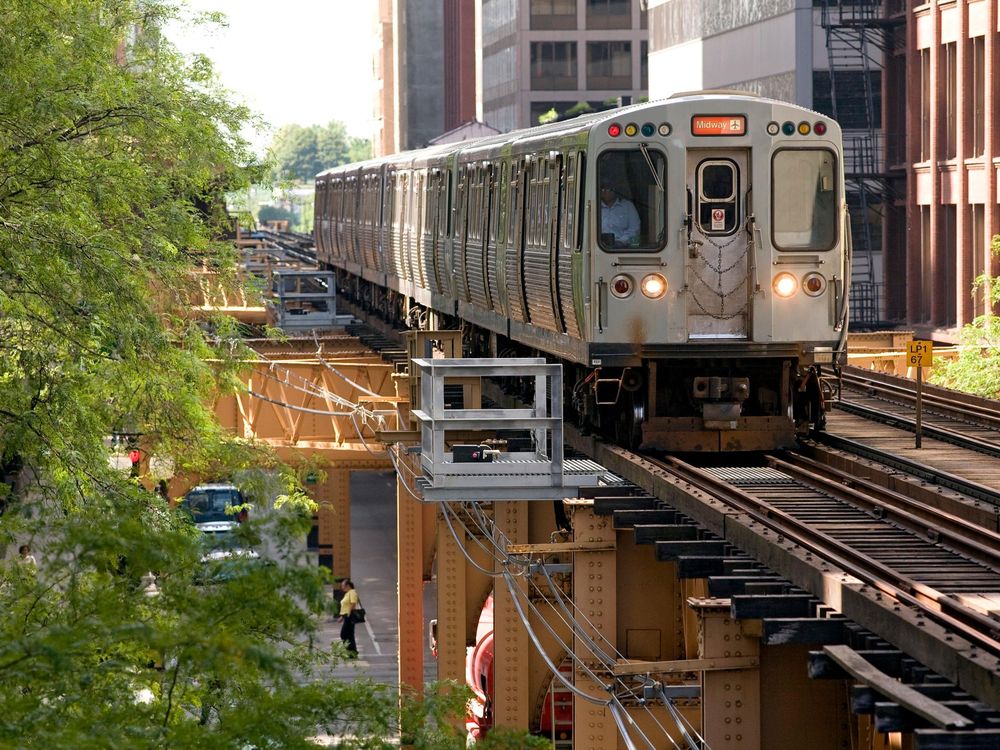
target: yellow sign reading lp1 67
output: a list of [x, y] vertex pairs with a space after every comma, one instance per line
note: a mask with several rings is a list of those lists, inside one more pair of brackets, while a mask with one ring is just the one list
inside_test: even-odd
[[933, 363], [933, 342], [926, 340], [915, 340], [908, 343], [908, 353], [907, 364], [911, 367], [930, 367]]

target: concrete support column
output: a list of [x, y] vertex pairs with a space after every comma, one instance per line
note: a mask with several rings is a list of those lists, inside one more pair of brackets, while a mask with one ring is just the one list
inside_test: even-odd
[[[523, 730], [528, 729], [529, 713], [529, 678], [528, 674], [530, 641], [522, 621], [514, 605], [507, 583], [502, 576], [494, 581], [494, 725]], [[494, 524], [513, 544], [528, 543], [528, 503], [506, 501], [494, 503]], [[526, 604], [527, 584], [523, 577], [514, 578], [514, 585], [519, 592], [519, 601], [526, 615], [530, 615]], [[498, 561], [494, 568], [497, 573], [504, 569]]]
[[440, 680], [450, 679], [465, 683], [467, 601], [466, 590], [466, 560], [459, 543], [466, 544], [465, 532], [456, 524], [457, 543], [443, 517], [438, 520], [437, 593], [437, 674]]
[[[580, 623], [586, 627], [587, 620], [595, 631], [591, 637], [609, 651], [603, 639], [617, 646], [617, 606], [616, 553], [612, 551], [578, 552], [574, 555], [572, 589]], [[604, 750], [618, 747], [618, 731], [613, 717], [608, 709], [576, 695], [573, 700], [573, 743], [575, 750]], [[615, 534], [610, 516], [597, 516], [593, 511], [592, 501], [567, 501], [572, 514], [573, 542], [615, 543]], [[578, 668], [575, 674], [575, 684], [578, 689], [603, 701], [607, 701], [608, 693]], [[580, 660], [594, 664], [594, 656], [580, 638], [574, 638], [574, 652]]]
[[422, 583], [422, 505], [410, 494], [414, 489], [409, 483], [417, 468], [411, 455], [405, 453], [400, 459], [410, 462], [410, 472], [405, 469], [397, 476], [397, 563], [399, 644], [399, 682], [400, 690], [422, 695], [424, 679], [423, 644], [424, 613]]
[[[706, 742], [713, 750], [761, 750], [760, 672], [759, 666], [740, 669], [706, 670], [702, 673], [702, 732]], [[699, 614], [700, 626], [700, 659], [759, 658], [759, 640], [743, 636], [738, 622], [732, 618], [729, 599], [691, 599], [688, 604]]]

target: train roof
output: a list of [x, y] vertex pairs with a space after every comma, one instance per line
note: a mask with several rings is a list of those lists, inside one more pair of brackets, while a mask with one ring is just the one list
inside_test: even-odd
[[742, 101], [790, 107], [822, 117], [828, 116], [793, 103], [762, 97], [751, 92], [732, 90], [703, 90], [677, 93], [669, 97], [586, 114], [568, 120], [549, 123], [464, 141], [441, 144], [331, 168], [318, 174], [316, 179], [335, 173], [358, 170], [384, 165], [393, 166], [420, 166], [454, 157], [470, 156], [474, 154], [491, 153], [505, 147], [512, 148], [534, 141], [568, 137], [592, 130], [596, 126], [656, 107], [685, 104], [696, 101]]

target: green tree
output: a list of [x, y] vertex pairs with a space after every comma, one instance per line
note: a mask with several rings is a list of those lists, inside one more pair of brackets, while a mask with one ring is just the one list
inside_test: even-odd
[[348, 135], [344, 123], [337, 121], [332, 121], [325, 126], [316, 125], [306, 126], [295, 124], [283, 126], [275, 135], [271, 148], [274, 164], [274, 178], [279, 181], [311, 182], [319, 172], [332, 167], [369, 158], [371, 154], [371, 146], [369, 141]]
[[[972, 296], [986, 299], [988, 312], [964, 327], [961, 333], [962, 348], [958, 358], [951, 360], [937, 357], [929, 378], [932, 382], [952, 388], [992, 398], [1000, 398], [1000, 318], [993, 312], [1000, 303], [1000, 278], [984, 274], [974, 281]], [[1000, 234], [992, 238], [991, 248], [993, 256], [1000, 256]]]
[[[185, 59], [157, 32], [172, 16], [172, 8], [153, 0], [7, 0], [0, 8], [0, 230], [0, 468], [13, 477], [0, 500], [0, 747], [105, 748], [305, 748], [319, 729], [357, 737], [356, 746], [385, 747], [398, 722], [395, 696], [364, 682], [338, 683], [322, 677], [341, 654], [316, 646], [317, 623], [327, 604], [323, 576], [297, 553], [314, 509], [291, 474], [264, 449], [222, 432], [211, 411], [212, 398], [235, 387], [243, 350], [231, 319], [191, 322], [188, 313], [193, 267], [232, 274], [233, 248], [210, 240], [224, 227], [223, 192], [244, 189], [261, 174], [240, 134], [250, 113], [226, 101], [205, 58]], [[248, 490], [276, 483], [277, 490], [256, 493], [259, 505], [276, 493], [274, 507], [242, 526], [238, 538], [249, 544], [267, 535], [274, 561], [240, 557], [204, 563], [204, 538], [160, 498], [109, 465], [108, 436], [136, 432], [143, 452], [170, 458], [178, 470], [212, 477], [243, 476]], [[37, 567], [12, 561], [11, 546], [30, 540], [39, 559]]]

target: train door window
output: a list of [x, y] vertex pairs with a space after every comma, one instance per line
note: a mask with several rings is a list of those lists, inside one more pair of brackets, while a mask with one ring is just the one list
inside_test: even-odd
[[643, 144], [637, 149], [620, 149], [605, 151], [597, 161], [598, 195], [599, 246], [606, 251], [619, 252], [623, 251], [652, 252], [662, 249], [666, 238], [666, 159], [662, 152], [650, 148]]
[[735, 232], [739, 222], [739, 175], [735, 162], [727, 160], [707, 160], [699, 164], [697, 172], [697, 198], [698, 204], [697, 217], [700, 231], [705, 235], [712, 236], [729, 235]]
[[497, 243], [502, 246], [505, 242], [507, 237], [506, 231], [507, 227], [508, 206], [509, 184], [508, 178], [509, 172], [507, 162], [500, 162], [500, 173], [498, 189], [498, 212], [496, 217], [497, 231]]
[[824, 251], [834, 247], [837, 237], [837, 179], [838, 171], [836, 158], [833, 152], [826, 149], [781, 149], [774, 154], [772, 165], [772, 211], [773, 243], [779, 250], [794, 251]]
[[561, 206], [563, 214], [561, 247], [569, 249], [575, 248], [575, 216], [577, 181], [577, 166], [578, 156], [571, 153], [565, 161], [565, 168], [562, 174], [562, 184], [561, 188], [562, 200]]

